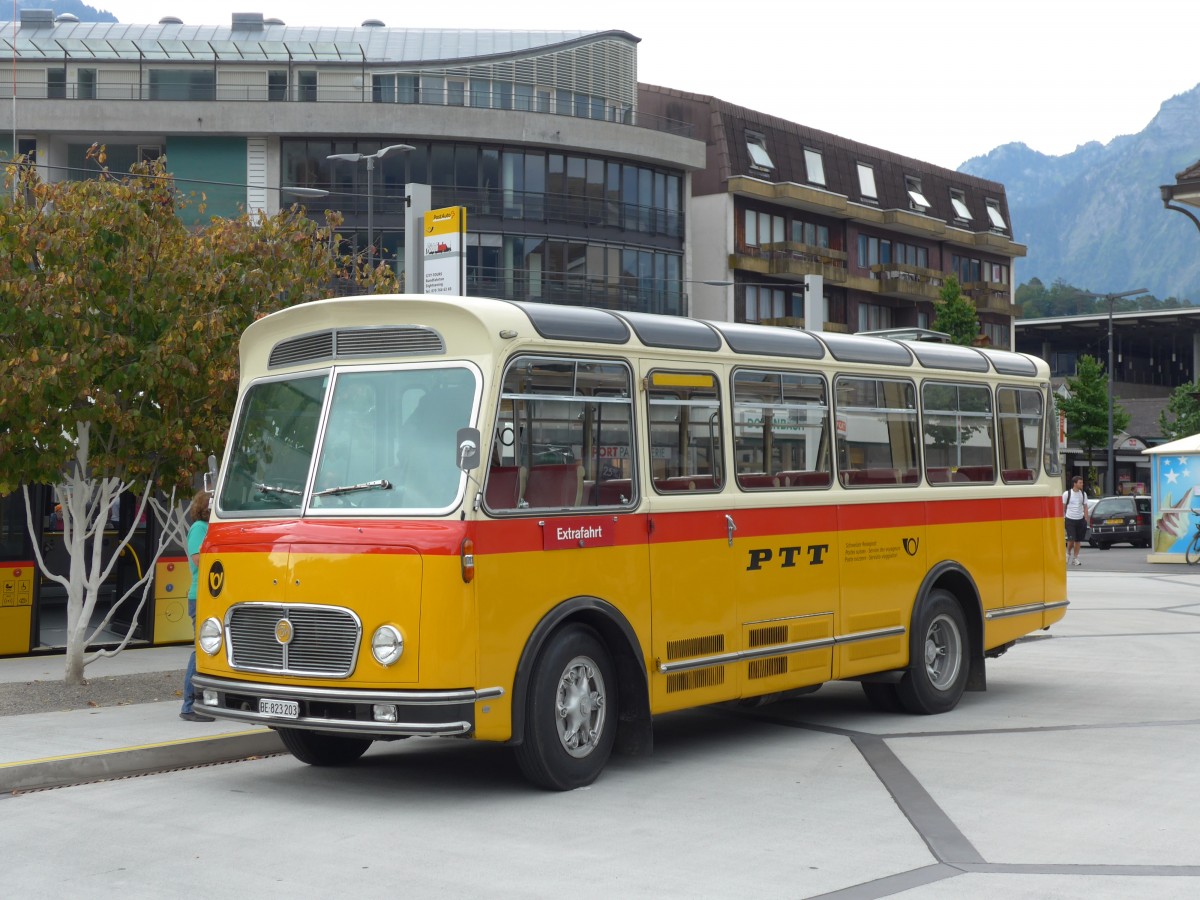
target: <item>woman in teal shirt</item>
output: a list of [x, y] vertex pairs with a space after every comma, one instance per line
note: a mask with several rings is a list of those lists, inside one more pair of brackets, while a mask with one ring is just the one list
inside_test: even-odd
[[[188, 510], [189, 517], [193, 520], [188, 532], [187, 541], [187, 552], [191, 578], [188, 594], [188, 611], [195, 629], [196, 603], [198, 592], [199, 554], [207, 533], [210, 508], [210, 495], [202, 490], [193, 499]], [[192, 680], [196, 670], [196, 659], [194, 645], [185, 674], [183, 690], [183, 703], [179, 718], [189, 721], [198, 722], [210, 722], [215, 721], [214, 717], [195, 712], [193, 708], [194, 702]]]

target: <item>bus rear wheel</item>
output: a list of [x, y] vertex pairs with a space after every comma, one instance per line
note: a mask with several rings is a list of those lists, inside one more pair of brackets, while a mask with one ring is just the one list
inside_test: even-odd
[[536, 786], [551, 790], [569, 790], [590, 784], [599, 776], [611, 753], [615, 737], [618, 709], [617, 683], [610, 655], [591, 629], [578, 625], [570, 625], [555, 634], [538, 657], [530, 682], [526, 703], [523, 742], [516, 747], [516, 759], [525, 777]]
[[905, 710], [915, 714], [938, 714], [950, 711], [957, 705], [965, 688], [968, 675], [967, 634], [964, 615], [954, 597], [944, 590], [933, 590], [920, 607], [913, 624], [910, 642], [910, 661], [907, 671], [897, 686], [898, 696]]
[[357, 761], [372, 743], [372, 739], [325, 734], [298, 729], [278, 728], [276, 730], [288, 751], [303, 763], [316, 766], [333, 766], [346, 765]]

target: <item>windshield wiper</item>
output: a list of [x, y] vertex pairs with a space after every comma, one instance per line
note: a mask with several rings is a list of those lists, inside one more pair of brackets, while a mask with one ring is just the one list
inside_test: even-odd
[[332, 495], [336, 495], [369, 490], [390, 490], [392, 487], [392, 483], [385, 479], [378, 479], [376, 480], [355, 484], [336, 487], [314, 492], [312, 496], [317, 497]]
[[254, 486], [259, 493], [273, 493], [300, 496], [302, 491], [285, 487], [268, 485], [264, 483], [255, 483]]

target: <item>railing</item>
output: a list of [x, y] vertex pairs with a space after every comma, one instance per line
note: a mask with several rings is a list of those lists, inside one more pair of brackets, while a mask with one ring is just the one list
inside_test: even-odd
[[638, 312], [647, 312], [684, 316], [688, 315], [688, 295], [681, 290], [681, 281], [653, 280], [639, 284], [632, 279], [624, 282], [615, 282], [602, 276], [583, 276], [515, 269], [504, 271], [467, 267], [467, 294], [474, 296], [513, 300], [525, 300], [571, 306], [581, 306]]
[[[683, 232], [683, 215], [678, 211], [627, 203], [600, 197], [584, 197], [557, 193], [512, 191], [499, 188], [464, 188], [436, 184], [431, 191], [432, 207], [463, 206], [467, 208], [468, 224], [481, 218], [584, 226], [679, 238]], [[314, 183], [300, 186], [330, 190], [328, 197], [299, 200], [310, 210], [332, 209], [354, 217], [366, 214], [366, 196], [358, 193], [342, 194], [328, 184]], [[376, 193], [373, 199], [373, 212], [380, 227], [388, 227], [389, 223], [377, 217], [402, 216], [406, 213], [404, 190], [388, 188], [388, 193]], [[293, 200], [284, 192], [283, 203]]]
[[[790, 276], [820, 275], [827, 281], [834, 284], [844, 284], [847, 279], [847, 255], [844, 251], [796, 242], [787, 241], [754, 246], [739, 247], [731, 259], [731, 268], [746, 268], [752, 271], [783, 277]], [[763, 260], [766, 264], [765, 268], [761, 263], [746, 265], [745, 260]]]
[[[691, 137], [694, 129], [690, 123], [642, 112], [631, 105], [595, 96], [557, 90], [555, 95], [518, 96], [507, 90], [458, 90], [421, 88], [414, 92], [397, 91], [389, 94], [370, 84], [368, 71], [365, 86], [313, 84], [296, 82], [280, 85], [229, 82], [184, 84], [180, 83], [156, 84], [144, 79], [131, 83], [94, 82], [76, 83], [17, 78], [16, 100], [223, 102], [305, 102], [374, 103], [392, 107], [410, 105], [492, 110], [580, 118], [642, 128], [663, 133]], [[0, 81], [0, 93], [11, 90], [11, 79], [7, 88]], [[143, 73], [148, 66], [148, 62], [141, 65]]]
[[964, 293], [972, 299], [978, 309], [987, 311], [1004, 312], [1011, 312], [1013, 308], [1009, 285], [995, 282], [970, 282], [962, 285]]
[[873, 279], [879, 280], [881, 293], [912, 299], [936, 300], [940, 298], [940, 290], [948, 273], [906, 264], [889, 263], [872, 265], [870, 269]]

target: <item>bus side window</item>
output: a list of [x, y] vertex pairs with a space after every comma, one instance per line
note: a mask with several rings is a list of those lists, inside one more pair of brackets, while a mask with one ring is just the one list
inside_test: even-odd
[[922, 385], [921, 394], [925, 474], [926, 481], [931, 484], [990, 483], [994, 481], [995, 438], [991, 390], [985, 385], [927, 381]]
[[718, 379], [713, 373], [654, 370], [648, 377], [649, 401], [649, 435], [654, 488], [660, 493], [687, 491], [711, 492], [722, 490], [725, 478], [720, 397]]
[[825, 379], [816, 374], [747, 370], [738, 370], [733, 377], [733, 416], [734, 454], [737, 485], [744, 490], [796, 490], [828, 487], [833, 481], [829, 467], [829, 422], [828, 393]]
[[918, 424], [915, 387], [910, 380], [854, 376], [838, 376], [835, 382], [836, 414], [839, 449], [838, 454], [841, 482], [848, 487], [894, 485], [913, 485], [919, 483]]
[[505, 372], [484, 499], [488, 511], [569, 511], [598, 506], [630, 507], [635, 504], [632, 399], [632, 373], [626, 364], [618, 361], [526, 356], [513, 359]]
[[1038, 450], [1043, 444], [1041, 430], [1044, 422], [1042, 393], [1036, 390], [1002, 387], [997, 390], [997, 401], [1000, 428], [999, 443], [1003, 481], [1011, 483], [1033, 482], [1037, 480], [1039, 455]]

